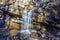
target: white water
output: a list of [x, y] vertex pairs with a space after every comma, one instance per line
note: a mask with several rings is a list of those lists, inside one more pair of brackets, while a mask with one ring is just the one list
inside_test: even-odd
[[21, 29], [20, 33], [27, 32], [25, 33], [30, 34], [31, 33], [29, 28], [29, 24], [31, 24], [31, 22], [32, 18], [31, 20], [32, 15], [32, 11], [35, 9], [33, 9], [28, 12], [27, 8], [26, 10], [25, 8], [23, 15], [22, 13], [23, 25]]

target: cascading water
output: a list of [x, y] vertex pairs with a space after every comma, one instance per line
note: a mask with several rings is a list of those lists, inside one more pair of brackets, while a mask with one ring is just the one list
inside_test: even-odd
[[30, 10], [29, 13], [27, 9], [25, 9], [23, 14], [22, 15], [23, 22], [23, 26], [21, 30], [21, 34], [23, 32], [27, 32], [25, 33], [30, 34], [29, 24], [31, 24], [31, 20], [32, 12], [34, 10]]
[[[32, 11], [35, 9], [30, 10], [26, 9], [22, 12], [24, 12], [22, 15], [22, 19], [23, 21], [21, 29], [19, 32], [22, 34], [20, 35], [23, 39], [24, 40], [25, 40], [25, 39], [28, 40], [29, 40], [30, 35], [31, 33], [31, 32], [29, 28], [29, 24], [31, 24], [31, 22], [32, 18], [31, 20], [32, 15]], [[27, 33], [25, 35], [22, 33]], [[27, 39], [26, 38], [27, 38], [29, 39]]]

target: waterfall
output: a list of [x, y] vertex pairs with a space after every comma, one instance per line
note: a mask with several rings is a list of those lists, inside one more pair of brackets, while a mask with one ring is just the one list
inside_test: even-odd
[[20, 32], [22, 33], [23, 32], [27, 32], [25, 33], [30, 34], [31, 33], [29, 28], [29, 24], [31, 24], [31, 23], [32, 11], [35, 9], [30, 10], [30, 11], [26, 9], [25, 8], [23, 15], [22, 13], [23, 25]]

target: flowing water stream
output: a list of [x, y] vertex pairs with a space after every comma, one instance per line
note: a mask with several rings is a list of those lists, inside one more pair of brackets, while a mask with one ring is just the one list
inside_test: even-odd
[[29, 24], [31, 24], [31, 19], [32, 21], [31, 16], [32, 18], [32, 13], [33, 9], [29, 11], [26, 9], [25, 9], [23, 14], [22, 15], [23, 22], [23, 26], [21, 30], [21, 34], [23, 32], [27, 32], [25, 33], [30, 34], [31, 33], [29, 28]]
[[[23, 38], [23, 40], [25, 40], [26, 39], [26, 40], [29, 40], [30, 34], [31, 34], [31, 32], [29, 28], [29, 24], [31, 24], [31, 20], [32, 20], [31, 17], [32, 17], [32, 11], [35, 9], [33, 9], [29, 11], [29, 10], [25, 9], [23, 14], [22, 14], [22, 20], [23, 20], [22, 27], [21, 30], [20, 30], [21, 36]], [[24, 35], [22, 33], [27, 33]], [[27, 39], [26, 39], [27, 38]]]

